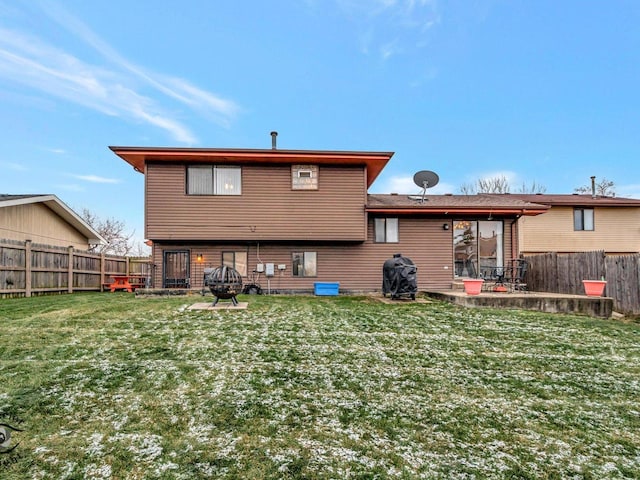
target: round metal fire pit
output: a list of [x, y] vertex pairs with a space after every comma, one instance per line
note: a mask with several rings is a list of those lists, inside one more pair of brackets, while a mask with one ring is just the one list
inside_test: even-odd
[[216, 298], [213, 304], [215, 306], [220, 299], [230, 299], [235, 307], [238, 305], [236, 297], [242, 290], [242, 277], [236, 269], [226, 266], [220, 266], [212, 270], [209, 274], [205, 276], [205, 283], [210, 289], [212, 293]]

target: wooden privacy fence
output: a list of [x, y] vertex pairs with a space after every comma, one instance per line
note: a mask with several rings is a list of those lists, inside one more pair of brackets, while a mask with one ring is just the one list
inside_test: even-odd
[[54, 293], [71, 293], [81, 291], [101, 291], [112, 275], [143, 275], [151, 279], [151, 257], [123, 257], [78, 250], [71, 247], [66, 248], [35, 244], [29, 241], [0, 240], [0, 297], [15, 296], [30, 296], [35, 294]]
[[529, 290], [534, 291], [574, 294], [584, 294], [582, 280], [599, 280], [603, 278], [607, 281], [605, 295], [614, 299], [614, 310], [627, 314], [640, 315], [640, 254], [620, 255], [607, 255], [602, 251], [563, 253], [547, 253], [525, 257], [530, 263], [526, 280]]

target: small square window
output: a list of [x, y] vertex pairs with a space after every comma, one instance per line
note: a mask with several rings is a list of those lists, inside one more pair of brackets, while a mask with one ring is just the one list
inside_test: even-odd
[[318, 190], [318, 165], [292, 165], [291, 169], [292, 187], [293, 190]]

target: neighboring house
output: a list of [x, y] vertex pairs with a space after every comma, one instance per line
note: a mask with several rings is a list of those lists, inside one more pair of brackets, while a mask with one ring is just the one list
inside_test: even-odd
[[248, 280], [259, 265], [266, 268], [260, 279], [262, 286], [281, 291], [311, 291], [315, 282], [339, 282], [341, 291], [372, 291], [381, 289], [383, 263], [397, 252], [410, 257], [418, 267], [418, 288], [448, 289], [456, 277], [475, 276], [485, 269], [502, 265], [517, 254], [516, 222], [519, 217], [544, 213], [549, 207], [509, 197], [435, 195], [417, 196], [368, 194], [367, 190], [394, 154], [390, 152], [353, 152], [281, 150], [274, 147], [270, 150], [120, 147], [109, 148], [145, 176], [145, 236], [152, 241], [155, 287], [201, 288], [204, 268], [225, 265], [233, 266]]
[[105, 241], [98, 233], [70, 208], [54, 195], [14, 195], [0, 194], [0, 239], [23, 241], [29, 240], [35, 243], [53, 246], [67, 247], [71, 246], [80, 250], [87, 250], [92, 245], [105, 243]]
[[550, 206], [548, 213], [535, 217], [522, 217], [518, 223], [518, 254], [528, 255], [546, 252], [568, 253], [601, 250], [610, 255], [640, 253], [640, 199], [596, 196], [589, 194], [568, 194], [564, 195], [546, 194], [508, 194], [500, 195]]

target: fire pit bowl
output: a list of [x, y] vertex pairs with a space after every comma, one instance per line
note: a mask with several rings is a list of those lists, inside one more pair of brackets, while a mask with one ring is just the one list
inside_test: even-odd
[[226, 266], [221, 266], [213, 269], [205, 277], [205, 285], [209, 287], [212, 294], [216, 297], [213, 306], [217, 304], [220, 299], [230, 299], [235, 307], [238, 305], [236, 295], [242, 292], [242, 277], [236, 269]]

